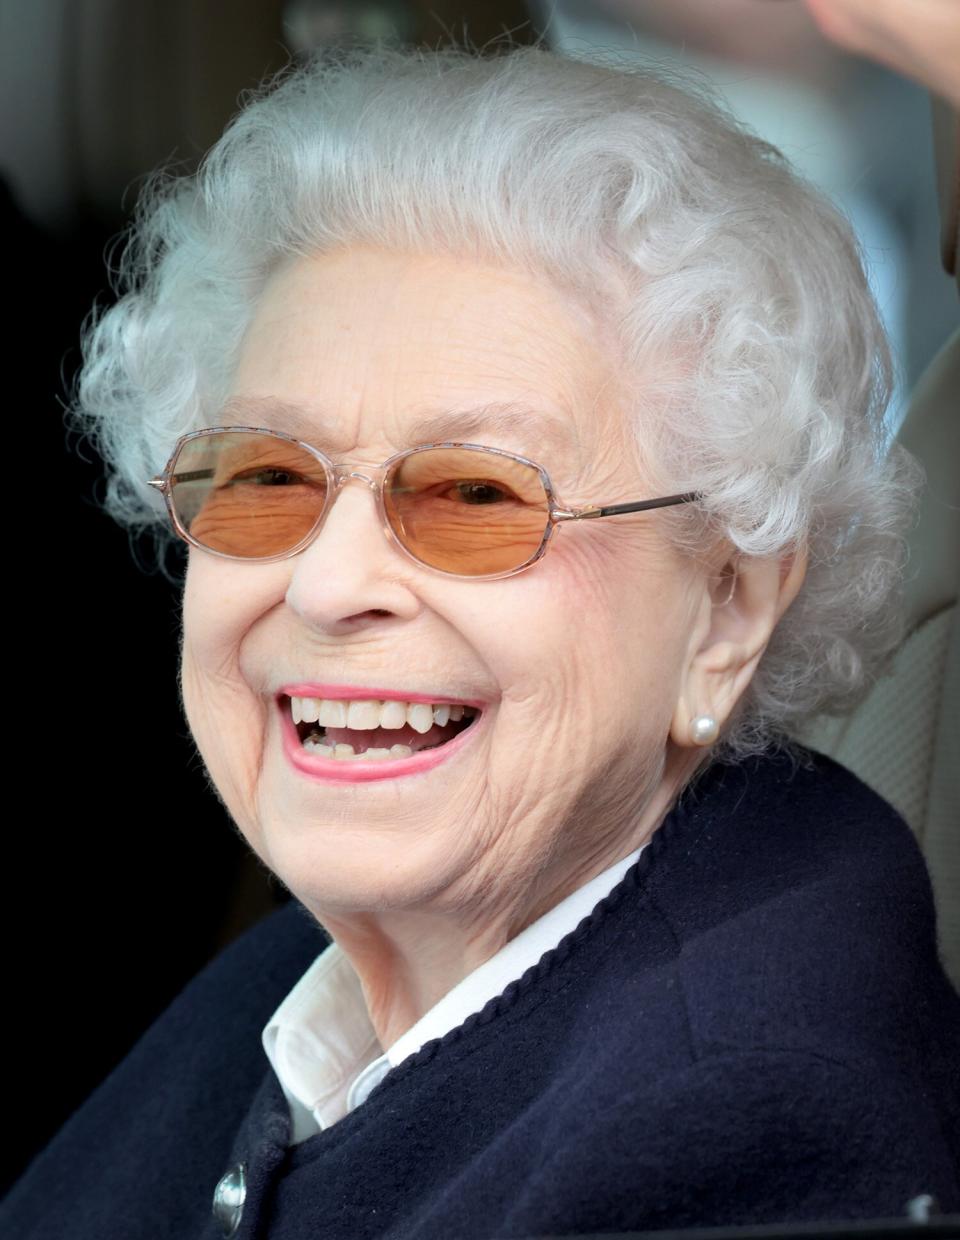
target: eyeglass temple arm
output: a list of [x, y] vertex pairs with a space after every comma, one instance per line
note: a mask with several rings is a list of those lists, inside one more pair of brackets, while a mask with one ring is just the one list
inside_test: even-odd
[[[173, 477], [176, 481], [185, 482], [211, 478], [215, 475], [213, 469], [202, 469], [190, 471], [179, 471]], [[168, 487], [167, 476], [158, 476], [148, 480], [147, 485], [154, 487], [164, 493]]]
[[702, 497], [702, 492], [690, 492], [657, 499], [599, 506], [589, 506], [576, 510], [561, 510], [555, 514], [556, 521], [590, 519], [614, 515], [618, 515], [695, 501]]

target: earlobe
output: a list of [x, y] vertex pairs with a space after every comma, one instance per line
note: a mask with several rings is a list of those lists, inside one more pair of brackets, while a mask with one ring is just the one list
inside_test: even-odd
[[[691, 630], [691, 649], [679, 699], [671, 722], [670, 737], [680, 747], [712, 745], [749, 683], [777, 624], [796, 596], [806, 573], [807, 555], [805, 547], [788, 556], [761, 558], [738, 557], [727, 564], [721, 578], [704, 578], [699, 622]], [[723, 580], [729, 575], [730, 585]]]

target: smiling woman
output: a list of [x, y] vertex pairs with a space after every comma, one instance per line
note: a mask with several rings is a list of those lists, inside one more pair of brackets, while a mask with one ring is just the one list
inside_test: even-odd
[[[548, 463], [574, 502], [656, 494], [632, 462], [619, 410], [604, 400], [615, 373], [602, 344], [545, 279], [490, 263], [353, 246], [289, 263], [267, 282], [241, 344], [231, 389], [245, 399], [275, 396], [288, 408], [311, 400], [340, 411], [335, 447], [355, 471], [302, 551], [267, 563], [191, 553], [184, 594], [183, 695], [192, 735], [233, 818], [266, 864], [312, 909], [343, 948], [359, 928], [333, 920], [384, 903], [403, 911], [402, 949], [394, 926], [367, 971], [372, 1021], [385, 1047], [410, 1026], [411, 995], [397, 992], [382, 973], [399, 950], [412, 962], [429, 942], [433, 965], [416, 986], [434, 1000], [497, 951], [528, 918], [531, 902], [559, 903], [581, 879], [584, 862], [600, 871], [641, 842], [702, 754], [687, 742], [677, 749], [666, 781], [656, 737], [668, 726], [689, 637], [690, 590], [700, 574], [648, 518], [567, 529], [538, 571], [478, 582], [469, 574], [479, 546], [529, 559], [523, 531], [531, 521], [535, 553], [547, 528], [546, 496], [535, 467], [516, 478], [485, 453], [451, 449], [483, 461], [483, 485], [500, 484], [495, 505], [454, 502], [445, 470], [422, 520], [457, 551], [457, 572], [430, 573], [396, 555], [364, 475], [412, 442], [419, 411], [522, 400], [572, 408], [566, 450]], [[362, 701], [458, 702], [482, 708], [481, 718], [457, 743], [381, 766], [306, 753], [267, 703], [319, 671], [336, 686], [309, 695], [349, 701], [352, 714]], [[609, 790], [597, 793], [596, 816], [573, 825], [567, 811], [593, 772], [603, 772]], [[487, 449], [536, 446], [521, 418], [485, 433]], [[354, 848], [345, 849], [340, 831], [301, 829], [318, 815], [351, 813]], [[421, 486], [418, 468], [401, 472], [389, 494], [400, 509]], [[542, 782], [534, 814], [504, 813], [504, 806], [522, 807], [532, 770]], [[633, 782], [638, 812], [601, 811]], [[330, 784], [364, 799], [353, 808], [330, 801]], [[442, 943], [432, 943], [434, 918], [444, 908], [451, 919]], [[370, 953], [371, 927], [365, 916], [355, 950]], [[644, 711], [622, 685], [642, 686]], [[573, 598], [579, 599], [579, 626], [568, 623]], [[421, 547], [404, 518], [405, 544]], [[493, 884], [506, 869], [512, 884]]]
[[[792, 725], [859, 701], [898, 642], [904, 543], [921, 473], [903, 449], [884, 450], [889, 356], [848, 225], [766, 145], [735, 127], [712, 103], [640, 69], [571, 62], [534, 47], [495, 56], [373, 48], [303, 62], [253, 95], [193, 178], [155, 182], [142, 199], [126, 261], [126, 295], [90, 327], [75, 413], [110, 463], [109, 512], [186, 545], [180, 685], [185, 716], [212, 785], [251, 849], [294, 895], [200, 975], [34, 1165], [5, 1205], [11, 1235], [151, 1237], [499, 1237], [895, 1215], [924, 1191], [959, 1209], [960, 1089], [954, 1072], [960, 1005], [941, 968], [927, 871], [905, 821], [850, 771], [789, 739]], [[143, 1210], [143, 1184], [164, 1186]]]

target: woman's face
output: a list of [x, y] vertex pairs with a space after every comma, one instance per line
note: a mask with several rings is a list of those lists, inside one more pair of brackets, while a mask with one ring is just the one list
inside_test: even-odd
[[[519, 575], [489, 582], [454, 579], [413, 563], [385, 538], [369, 486], [348, 480], [313, 543], [292, 558], [264, 563], [231, 561], [190, 547], [183, 611], [182, 690], [187, 719], [210, 776], [233, 819], [260, 857], [315, 914], [411, 910], [484, 918], [497, 905], [572, 889], [633, 848], [637, 819], [657, 789], [686, 660], [697, 591], [690, 566], [667, 544], [656, 512], [560, 526], [544, 559]], [[290, 262], [270, 279], [242, 345], [229, 408], [217, 421], [283, 429], [360, 470], [418, 442], [412, 424], [428, 412], [461, 411], [495, 402], [521, 402], [546, 421], [546, 430], [519, 411], [505, 425], [445, 436], [519, 452], [546, 467], [562, 504], [633, 500], [660, 494], [640, 472], [615, 400], [617, 365], [590, 318], [548, 283], [530, 275], [459, 259], [354, 248]], [[353, 782], [317, 778], [291, 762], [283, 743], [284, 688], [304, 682], [391, 689], [403, 696], [480, 702], [483, 710], [451, 757], [417, 774]], [[299, 425], [265, 403], [273, 399], [303, 409]]]

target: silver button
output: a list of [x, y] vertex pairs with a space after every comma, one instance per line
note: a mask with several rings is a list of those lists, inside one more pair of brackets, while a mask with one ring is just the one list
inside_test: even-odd
[[246, 1165], [240, 1162], [226, 1172], [217, 1185], [213, 1197], [213, 1215], [221, 1225], [225, 1236], [232, 1236], [239, 1226], [246, 1195]]
[[912, 1221], [923, 1223], [927, 1223], [940, 1214], [940, 1208], [937, 1199], [928, 1194], [922, 1194], [912, 1199], [906, 1204], [905, 1212]]

